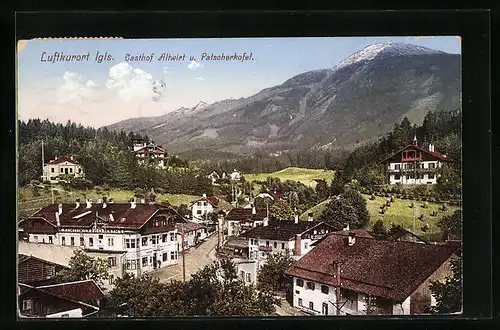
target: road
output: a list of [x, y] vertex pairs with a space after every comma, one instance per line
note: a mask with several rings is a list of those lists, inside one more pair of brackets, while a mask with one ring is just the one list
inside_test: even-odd
[[[214, 233], [198, 246], [186, 251], [185, 260], [185, 266], [186, 280], [189, 280], [192, 274], [196, 273], [200, 269], [216, 260], [215, 254], [216, 250], [215, 249], [217, 245], [217, 233]], [[151, 272], [151, 275], [159, 278], [161, 283], [173, 280], [182, 280], [182, 258], [179, 254], [179, 263], [175, 265], [164, 267]]]

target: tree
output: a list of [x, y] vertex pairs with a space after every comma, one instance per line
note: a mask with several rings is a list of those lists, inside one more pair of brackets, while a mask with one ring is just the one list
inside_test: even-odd
[[58, 275], [62, 281], [67, 282], [86, 280], [92, 279], [102, 287], [102, 282], [108, 278], [109, 263], [104, 259], [91, 257], [80, 250], [76, 250], [71, 258], [69, 262], [69, 269], [65, 269], [59, 272]]
[[366, 201], [360, 193], [353, 189], [346, 189], [341, 196], [355, 209], [357, 217], [357, 222], [358, 228], [365, 227], [369, 222], [370, 218], [369, 213], [367, 209], [367, 205]]
[[329, 224], [333, 226], [337, 230], [341, 230], [347, 223], [353, 229], [362, 227], [358, 222], [358, 218], [356, 210], [346, 199], [342, 198], [334, 198], [331, 202], [327, 204], [320, 217], [319, 218], [320, 221], [324, 221]]
[[269, 211], [271, 215], [279, 219], [287, 220], [292, 218], [294, 213], [293, 209], [290, 204], [285, 201], [281, 200], [275, 200], [269, 208]]
[[290, 288], [291, 284], [290, 280], [286, 277], [284, 273], [286, 269], [290, 267], [294, 260], [290, 257], [282, 254], [273, 255], [271, 254], [268, 258], [266, 263], [260, 269], [258, 275], [258, 288], [267, 290], [272, 291], [285, 291]]
[[383, 221], [381, 220], [377, 220], [373, 226], [372, 231], [374, 236], [379, 237], [384, 237], [386, 236], [388, 232], [384, 225]]
[[330, 189], [330, 195], [333, 196], [337, 196], [341, 194], [344, 190], [345, 184], [348, 182], [341, 171], [337, 171], [334, 179], [331, 184]]
[[443, 239], [448, 239], [450, 235], [461, 237], [462, 233], [462, 210], [460, 209], [454, 212], [453, 214], [445, 216], [439, 220], [437, 226], [442, 229], [443, 235]]
[[329, 194], [329, 189], [326, 180], [319, 180], [316, 185], [315, 190], [317, 195], [320, 200], [321, 201], [322, 201], [328, 198]]
[[452, 275], [447, 277], [443, 282], [437, 281], [431, 281], [430, 288], [431, 291], [436, 300], [436, 306], [431, 307], [430, 311], [435, 314], [443, 314], [457, 312], [461, 311], [462, 307], [462, 266], [461, 253], [459, 253], [459, 257], [452, 257], [451, 262]]

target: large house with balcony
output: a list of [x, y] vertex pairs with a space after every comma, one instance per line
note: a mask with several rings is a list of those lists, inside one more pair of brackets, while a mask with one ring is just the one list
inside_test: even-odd
[[82, 165], [77, 162], [71, 154], [70, 156], [64, 156], [60, 157], [56, 156], [54, 160], [52, 160], [48, 163], [43, 165], [42, 181], [49, 181], [52, 183], [56, 183], [60, 181], [63, 181], [67, 178], [75, 178], [84, 177], [84, 170]]
[[256, 208], [252, 203], [249, 208], [235, 208], [231, 209], [227, 215], [225, 216], [224, 221], [227, 227], [227, 237], [238, 236], [244, 232], [263, 223], [265, 219], [269, 219], [269, 215], [267, 210], [262, 208]]
[[435, 150], [433, 144], [430, 144], [428, 149], [418, 146], [416, 136], [412, 144], [394, 154], [382, 162], [386, 170], [386, 184], [436, 184], [439, 176], [439, 170], [444, 163], [455, 163], [451, 159]]
[[139, 164], [144, 165], [153, 165], [160, 168], [164, 168], [168, 166], [167, 157], [167, 153], [161, 146], [154, 143], [146, 143], [139, 140], [135, 140], [133, 148], [135, 155], [138, 160]]
[[429, 287], [431, 281], [440, 281], [452, 274], [450, 262], [459, 246], [455, 244], [443, 245], [422, 244], [413, 242], [382, 240], [366, 237], [358, 237], [353, 233], [348, 231], [340, 233], [332, 233], [316, 243], [313, 249], [286, 270], [285, 274], [293, 278], [293, 307], [314, 315], [380, 315], [425, 314], [430, 306], [436, 304]]
[[251, 259], [265, 259], [268, 254], [281, 254], [293, 256], [296, 260], [311, 250], [313, 243], [334, 230], [334, 228], [326, 223], [315, 221], [310, 216], [309, 221], [300, 221], [297, 215], [294, 221], [287, 220], [265, 219], [263, 223], [245, 232], [239, 236], [248, 239], [248, 257]]
[[52, 204], [45, 207], [20, 222], [24, 234], [27, 241], [33, 243], [64, 246], [78, 247], [86, 251], [107, 252], [116, 257], [111, 261], [113, 267], [118, 261], [117, 257], [124, 258], [123, 263], [126, 271], [136, 275], [169, 265], [178, 263], [179, 249], [177, 235], [176, 222], [184, 222], [184, 218], [172, 209], [154, 204], [139, 204], [134, 201], [127, 203], [108, 203], [105, 199], [100, 203], [94, 203], [90, 200], [83, 204], [77, 202], [73, 204]]

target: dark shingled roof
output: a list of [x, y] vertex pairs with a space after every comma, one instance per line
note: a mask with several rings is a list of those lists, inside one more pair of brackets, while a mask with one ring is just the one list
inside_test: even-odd
[[99, 300], [105, 295], [93, 280], [86, 280], [84, 281], [72, 282], [46, 286], [38, 286], [37, 289], [44, 291], [62, 298], [80, 302], [88, 303], [94, 300]]
[[[91, 207], [87, 208], [86, 202], [82, 202], [77, 209], [75, 204], [62, 204], [62, 214], [59, 215], [61, 228], [88, 228], [92, 226], [96, 218], [96, 211], [99, 218], [104, 219], [104, 228], [124, 228], [137, 229], [141, 227], [152, 217], [158, 212], [160, 206], [153, 204], [138, 204], [132, 209], [130, 203], [107, 203], [104, 209], [102, 203], [92, 203]], [[57, 225], [55, 213], [58, 212], [58, 204], [52, 204], [43, 208], [27, 219], [40, 218], [45, 220], [53, 226]], [[113, 214], [114, 221], [110, 221], [110, 214]], [[78, 218], [73, 217], [86, 214]]]
[[256, 208], [256, 214], [252, 214], [252, 208], [232, 208], [225, 218], [228, 221], [262, 221], [267, 215], [267, 211], [266, 209]]
[[273, 240], [287, 241], [295, 238], [297, 234], [302, 234], [309, 230], [314, 228], [322, 224], [326, 226], [332, 227], [322, 222], [314, 221], [300, 221], [296, 224], [294, 221], [286, 220], [278, 220], [272, 219], [268, 221], [268, 226], [260, 225], [249, 230], [241, 234], [240, 236], [248, 238], [259, 238]]
[[390, 240], [397, 241], [404, 237], [405, 236], [410, 236], [419, 241], [427, 244], [429, 242], [428, 241], [409, 231], [403, 228], [399, 228], [391, 234], [388, 235], [387, 239]]
[[176, 225], [175, 225], [178, 230], [180, 230], [183, 228], [186, 233], [189, 232], [201, 229], [206, 228], [206, 226], [196, 223], [192, 222], [188, 222], [184, 223], [176, 223]]
[[[363, 229], [348, 229], [350, 230], [345, 230], [335, 231], [329, 234], [330, 235], [336, 235], [347, 236], [351, 233], [357, 234], [356, 235], [356, 237], [373, 238], [373, 237], [367, 230]], [[319, 244], [329, 236], [326, 236], [310, 245], [315, 246]]]
[[459, 247], [450, 245], [431, 245], [409, 242], [391, 241], [357, 237], [354, 246], [348, 246], [345, 241], [348, 237], [333, 234], [328, 236], [308, 253], [292, 265], [285, 273], [289, 275], [334, 286], [338, 285], [334, 276], [336, 272], [335, 263], [341, 263], [342, 279], [342, 287], [367, 294], [390, 299], [396, 302], [402, 302], [410, 295], [446, 261], [447, 261]]
[[58, 157], [58, 158], [49, 162], [50, 165], [54, 165], [66, 162], [68, 162], [79, 165], [78, 161], [72, 160], [70, 156], [61, 156], [63, 157]]

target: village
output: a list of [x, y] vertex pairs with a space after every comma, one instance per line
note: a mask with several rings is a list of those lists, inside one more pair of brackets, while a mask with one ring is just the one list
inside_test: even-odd
[[[443, 282], [454, 275], [454, 260], [460, 260], [461, 237], [449, 228], [441, 232], [438, 225], [428, 222], [427, 218], [452, 218], [460, 207], [451, 198], [409, 197], [400, 191], [406, 187], [417, 189], [437, 186], [442, 165], [453, 165], [456, 161], [435, 150], [435, 145], [419, 146], [416, 135], [404, 148], [394, 153], [379, 164], [385, 173], [385, 186], [362, 188], [353, 180], [342, 181], [339, 171], [329, 187], [325, 179], [316, 179], [315, 190], [328, 186], [322, 203], [311, 208], [299, 207], [297, 190], [281, 191], [272, 188], [274, 180], [247, 182], [245, 175], [236, 169], [229, 173], [213, 168], [204, 178], [218, 191], [224, 187], [229, 194], [203, 194], [189, 203], [187, 213], [158, 199], [158, 194], [152, 186], [143, 196], [122, 200], [115, 200], [104, 193], [71, 202], [51, 202], [20, 219], [18, 256], [19, 312], [22, 317], [95, 317], [101, 314], [104, 300], [123, 278], [132, 275], [135, 279], [147, 275], [158, 279], [160, 283], [186, 282], [198, 277], [201, 270], [215, 262], [229, 261], [234, 265], [237, 277], [243, 284], [270, 291], [277, 300], [272, 315], [405, 315], [428, 314], [438, 303], [433, 290], [436, 282]], [[42, 161], [42, 181], [54, 186], [77, 178], [85, 179], [87, 170], [74, 155], [58, 155], [48, 162]], [[131, 149], [139, 166], [152, 166], [163, 171], [169, 167], [167, 150], [151, 141], [135, 140]], [[58, 274], [76, 272], [75, 267], [99, 268], [99, 264], [105, 268], [106, 278], [89, 276], [73, 281], [62, 281]], [[410, 209], [413, 225], [398, 225], [398, 211], [391, 213], [397, 207]], [[382, 221], [386, 215], [392, 217], [391, 225]], [[422, 236], [433, 229], [439, 236]], [[87, 264], [79, 264], [77, 260], [86, 260]], [[264, 275], [275, 271], [277, 275]]]

